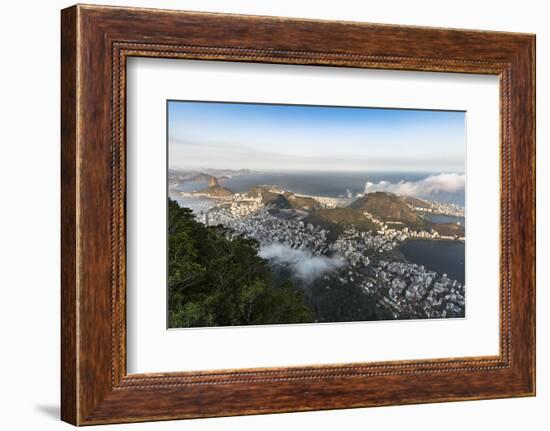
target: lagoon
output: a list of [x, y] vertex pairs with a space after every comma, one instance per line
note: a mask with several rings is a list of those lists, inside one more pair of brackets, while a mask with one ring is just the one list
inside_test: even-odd
[[406, 240], [400, 247], [401, 252], [410, 262], [425, 266], [427, 269], [441, 273], [446, 273], [450, 279], [454, 279], [462, 283], [465, 283], [465, 241], [427, 240], [422, 239], [418, 240]]

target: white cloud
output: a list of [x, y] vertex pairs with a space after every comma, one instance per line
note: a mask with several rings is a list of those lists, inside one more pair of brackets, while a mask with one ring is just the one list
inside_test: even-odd
[[278, 263], [286, 264], [292, 267], [294, 274], [300, 278], [310, 281], [323, 274], [334, 270], [344, 265], [345, 261], [342, 257], [338, 256], [331, 257], [321, 256], [313, 256], [310, 252], [301, 250], [293, 249], [285, 245], [279, 244], [272, 244], [267, 246], [263, 246], [260, 250], [259, 255], [264, 258], [269, 260], [273, 260]]
[[397, 183], [391, 183], [387, 181], [382, 181], [378, 183], [367, 182], [365, 186], [365, 193], [369, 193], [379, 191], [384, 191], [394, 193], [398, 195], [412, 196], [421, 197], [437, 195], [439, 193], [456, 193], [465, 189], [465, 182], [466, 178], [465, 174], [455, 174], [443, 173], [438, 175], [433, 175], [418, 181], [400, 181]]

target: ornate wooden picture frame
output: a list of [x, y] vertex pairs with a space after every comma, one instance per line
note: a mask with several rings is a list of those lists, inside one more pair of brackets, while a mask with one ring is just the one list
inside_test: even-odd
[[[414, 27], [110, 7], [77, 5], [62, 11], [61, 45], [62, 59], [61, 127], [62, 131], [62, 234], [61, 417], [66, 422], [81, 425], [360, 407], [527, 396], [535, 395], [535, 36], [524, 34]], [[126, 263], [125, 256], [126, 128], [126, 59], [140, 57], [337, 66], [352, 68], [473, 73], [498, 75], [500, 84], [501, 215], [500, 226], [500, 355], [488, 357], [468, 357], [421, 360], [214, 371], [131, 374], [126, 373]]]

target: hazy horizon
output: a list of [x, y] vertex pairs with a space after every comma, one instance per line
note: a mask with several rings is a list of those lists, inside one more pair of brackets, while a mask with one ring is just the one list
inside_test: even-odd
[[383, 172], [463, 173], [465, 169], [465, 112], [399, 109], [261, 104], [214, 102], [168, 101], [168, 126], [169, 168], [183, 170], [205, 169], [252, 170], [268, 172]]
[[249, 171], [261, 173], [289, 173], [334, 174], [350, 173], [355, 174], [384, 173], [391, 173], [395, 174], [400, 173], [410, 173], [431, 175], [442, 174], [451, 174], [464, 175], [464, 171], [417, 170], [412, 170], [402, 169], [398, 170], [374, 169], [364, 170], [366, 169], [354, 170], [349, 169], [345, 170], [312, 170], [297, 168], [293, 169], [277, 168], [271, 168], [255, 169], [246, 167], [240, 168], [236, 168], [203, 166], [196, 167], [190, 166], [184, 166], [180, 167], [169, 167], [169, 171], [182, 172], [220, 171], [231, 171], [235, 172], [240, 171]]

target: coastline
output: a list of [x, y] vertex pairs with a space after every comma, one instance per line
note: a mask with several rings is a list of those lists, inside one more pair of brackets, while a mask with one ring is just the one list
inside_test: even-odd
[[[256, 241], [260, 248], [268, 248], [270, 255], [267, 259], [274, 267], [283, 268], [283, 273], [307, 293], [312, 305], [322, 302], [320, 318], [335, 321], [340, 320], [339, 311], [331, 305], [335, 299], [349, 301], [354, 297], [358, 300], [371, 302], [386, 320], [403, 319], [454, 317], [463, 315], [465, 304], [465, 285], [459, 262], [463, 261], [465, 240], [463, 223], [448, 222], [464, 216], [464, 209], [458, 205], [402, 196], [387, 192], [358, 193], [353, 197], [332, 197], [319, 194], [290, 192], [288, 188], [275, 185], [253, 185], [242, 192], [236, 192], [215, 178], [209, 180], [209, 188], [200, 188], [202, 184], [192, 184], [197, 189], [184, 191], [179, 186], [170, 187], [169, 192], [183, 206], [190, 207], [199, 223], [212, 227], [221, 225], [227, 228], [228, 240], [245, 237]], [[429, 250], [424, 256], [435, 253], [435, 265], [428, 260], [407, 254], [403, 249], [416, 243]], [[443, 216], [441, 223], [427, 220], [428, 216]], [[449, 252], [459, 256], [459, 260], [445, 259]], [[305, 273], [312, 274], [310, 282], [303, 278]], [[452, 244], [451, 250], [446, 250], [445, 244]]]

